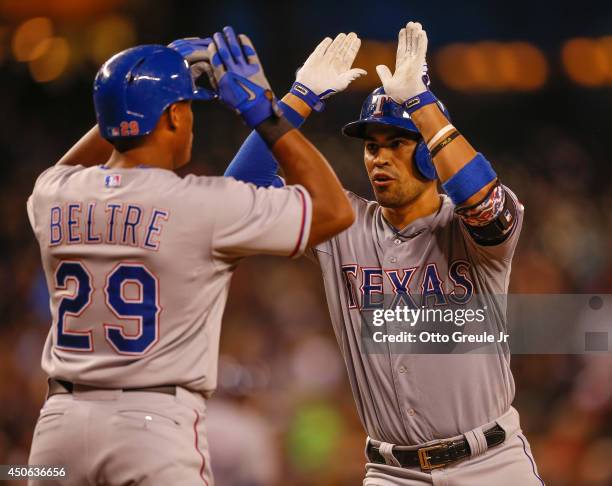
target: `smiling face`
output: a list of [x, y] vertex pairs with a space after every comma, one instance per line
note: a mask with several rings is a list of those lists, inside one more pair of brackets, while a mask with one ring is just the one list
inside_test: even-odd
[[415, 201], [433, 182], [422, 177], [415, 166], [414, 161], [414, 155], [418, 140], [414, 133], [397, 128], [388, 126], [372, 124], [366, 127], [364, 145], [364, 160], [367, 172], [377, 200], [381, 206], [391, 208], [403, 207]]

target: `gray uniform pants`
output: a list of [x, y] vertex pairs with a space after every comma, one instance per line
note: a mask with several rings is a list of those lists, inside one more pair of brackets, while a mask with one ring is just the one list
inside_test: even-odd
[[[382, 465], [371, 463], [366, 463], [366, 476], [363, 482], [363, 486], [422, 486], [426, 485], [443, 486], [543, 486], [544, 483], [540, 477], [527, 440], [521, 433], [518, 413], [513, 407], [496, 421], [449, 440], [467, 437], [473, 456], [456, 463], [430, 472], [423, 472], [417, 468], [402, 468], [391, 465]], [[490, 429], [496, 422], [506, 431], [506, 440], [501, 444], [487, 451], [484, 437], [480, 431]], [[395, 450], [412, 450], [435, 443], [431, 442], [414, 447], [392, 446]], [[382, 443], [368, 438], [377, 448]], [[392, 463], [393, 459], [389, 458], [388, 463]]]
[[123, 392], [119, 390], [98, 390], [51, 396], [45, 403], [36, 425], [29, 460], [31, 465], [63, 465], [68, 469], [68, 478], [56, 481], [29, 481], [30, 485], [50, 486], [55, 484], [80, 486], [87, 485], [106, 486], [135, 485], [150, 486], [157, 485], [190, 486], [197, 485], [212, 486], [213, 482], [204, 427], [205, 401], [202, 396], [178, 387], [176, 396], [152, 392]]

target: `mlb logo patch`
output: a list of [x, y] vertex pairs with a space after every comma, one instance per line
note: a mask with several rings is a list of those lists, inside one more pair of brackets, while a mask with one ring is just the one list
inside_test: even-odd
[[121, 175], [119, 174], [112, 174], [110, 175], [106, 175], [104, 181], [105, 187], [109, 188], [118, 187], [121, 185]]

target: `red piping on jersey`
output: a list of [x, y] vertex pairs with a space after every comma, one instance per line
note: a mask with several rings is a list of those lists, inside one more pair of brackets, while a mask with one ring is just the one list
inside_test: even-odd
[[196, 416], [193, 426], [195, 438], [195, 448], [202, 460], [202, 464], [199, 473], [201, 478], [206, 486], [208, 486], [207, 482], [204, 475], [204, 470], [206, 465], [206, 461], [205, 457], [199, 448], [198, 439], [198, 435], [197, 426], [199, 422], [199, 416], [198, 412], [194, 408], [194, 412]]
[[296, 188], [300, 195], [302, 202], [302, 215], [300, 232], [296, 246], [292, 253], [290, 254], [290, 258], [296, 255], [299, 250], [301, 246], [302, 240], [304, 234], [306, 214], [306, 204], [305, 197], [303, 193], [300, 188]]

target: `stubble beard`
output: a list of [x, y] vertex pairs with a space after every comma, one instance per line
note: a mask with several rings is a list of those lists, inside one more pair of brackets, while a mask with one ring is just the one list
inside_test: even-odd
[[425, 190], [426, 186], [416, 181], [410, 181], [402, 184], [395, 182], [393, 187], [389, 187], [382, 191], [374, 189], [374, 193], [377, 201], [382, 207], [389, 208], [399, 208], [407, 206], [411, 204], [418, 199]]

